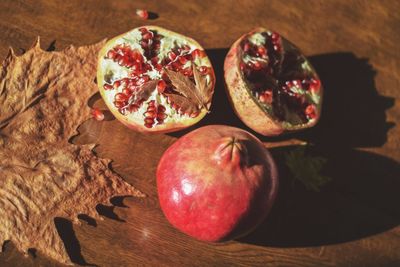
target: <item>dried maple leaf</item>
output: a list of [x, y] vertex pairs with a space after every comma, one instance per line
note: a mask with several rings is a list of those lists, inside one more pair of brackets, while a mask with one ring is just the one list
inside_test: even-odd
[[207, 86], [207, 81], [204, 76], [200, 75], [200, 73], [195, 66], [194, 68], [193, 66], [193, 72], [196, 85], [197, 89], [196, 92], [197, 92], [201, 102], [206, 109], [209, 110], [209, 108], [208, 104], [211, 98], [212, 94], [212, 86]]
[[20, 252], [26, 254], [29, 248], [36, 248], [46, 255], [65, 264], [71, 264], [63, 243], [58, 234], [54, 224], [54, 217], [65, 217], [78, 224], [77, 214], [86, 214], [95, 218], [100, 218], [94, 209], [98, 203], [109, 203], [109, 199], [115, 195], [127, 195], [144, 196], [108, 168], [109, 160], [96, 157], [92, 151], [93, 145], [75, 145], [68, 142], [71, 136], [75, 135], [78, 126], [90, 117], [90, 109], [87, 105], [88, 98], [96, 92], [97, 88], [93, 81], [96, 73], [97, 54], [104, 42], [89, 46], [76, 48], [72, 46], [60, 52], [46, 52], [40, 49], [39, 39], [33, 47], [21, 56], [15, 56], [12, 51], [4, 61], [0, 73], [0, 250], [5, 240], [11, 240]]
[[[165, 69], [165, 71], [171, 81], [177, 92], [181, 94], [182, 96], [175, 94], [167, 94], [171, 101], [178, 104], [181, 103], [180, 105], [184, 112], [187, 112], [187, 110], [193, 110], [197, 111], [203, 107], [208, 110], [208, 105], [207, 105], [210, 100], [211, 94], [212, 93], [209, 87], [206, 86], [207, 84], [205, 77], [201, 76], [196, 67], [193, 67], [193, 71], [195, 80], [194, 84], [190, 79], [190, 78], [180, 73]], [[184, 96], [184, 98], [181, 97]]]
[[151, 94], [156, 88], [157, 84], [159, 80], [150, 80], [142, 85], [139, 89], [134, 95], [135, 99], [135, 103], [137, 101], [144, 100], [144, 101], [148, 99]]
[[167, 97], [168, 97], [168, 101], [173, 102], [171, 103], [177, 104], [182, 112], [183, 113], [191, 114], [199, 111], [199, 107], [187, 98], [185, 96], [177, 95], [179, 94], [174, 94], [166, 93]]

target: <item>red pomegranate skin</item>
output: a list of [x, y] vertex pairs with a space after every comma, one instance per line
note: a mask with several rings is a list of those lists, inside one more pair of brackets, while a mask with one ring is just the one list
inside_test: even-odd
[[200, 240], [215, 242], [233, 239], [247, 234], [263, 221], [271, 208], [277, 192], [278, 184], [278, 178], [276, 166], [270, 154], [259, 140], [248, 132], [234, 127], [218, 125], [212, 125], [197, 129], [182, 137], [166, 150], [160, 161], [157, 170], [157, 182], [158, 194], [161, 207], [166, 217], [173, 226], [185, 233]]

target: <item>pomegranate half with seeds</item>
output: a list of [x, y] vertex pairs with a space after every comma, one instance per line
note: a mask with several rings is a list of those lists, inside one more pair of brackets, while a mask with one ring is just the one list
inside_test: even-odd
[[172, 225], [187, 234], [200, 240], [215, 242], [235, 239], [248, 233], [263, 221], [272, 207], [278, 188], [278, 176], [276, 166], [269, 152], [257, 138], [248, 132], [238, 128], [222, 125], [209, 125], [195, 130], [182, 137], [171, 146], [163, 155], [158, 165], [157, 172], [157, 186], [160, 205], [166, 217]]
[[97, 75], [97, 81], [100, 93], [108, 107], [115, 117], [127, 126], [141, 132], [170, 132], [185, 128], [194, 124], [201, 120], [209, 110], [214, 89], [215, 81], [215, 75], [209, 59], [204, 50], [195, 40], [156, 26], [143, 26], [118, 36], [108, 41], [100, 52], [99, 57]]
[[314, 126], [320, 117], [323, 92], [320, 80], [316, 72], [304, 55], [291, 43], [277, 33], [269, 31], [263, 28], [258, 28], [239, 38], [231, 47], [226, 57], [224, 65], [224, 71], [227, 93], [235, 112], [244, 123], [258, 133], [269, 136], [279, 135], [284, 132], [296, 131]]

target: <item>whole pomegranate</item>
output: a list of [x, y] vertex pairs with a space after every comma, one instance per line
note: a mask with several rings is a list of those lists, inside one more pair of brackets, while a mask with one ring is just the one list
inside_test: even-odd
[[227, 93], [235, 112], [244, 123], [258, 133], [269, 136], [278, 135], [284, 132], [294, 131], [314, 126], [320, 117], [323, 91], [319, 77], [309, 62], [294, 45], [277, 33], [269, 31], [263, 28], [257, 28], [239, 38], [231, 47], [226, 57], [224, 65], [224, 71]]
[[169, 132], [178, 130], [194, 124], [203, 118], [210, 108], [215, 82], [215, 75], [210, 62], [204, 50], [195, 40], [156, 26], [143, 26], [118, 36], [108, 41], [100, 52], [97, 71], [97, 81], [100, 93], [108, 107], [115, 117], [130, 128], [143, 132]]
[[271, 208], [277, 192], [278, 180], [276, 166], [270, 154], [259, 140], [251, 134], [243, 130], [228, 126], [212, 125], [197, 129], [180, 138], [163, 154], [157, 169], [157, 185], [160, 204], [165, 215], [171, 224], [183, 232], [200, 240], [217, 242], [236, 238], [246, 234], [252, 230], [264, 219]]

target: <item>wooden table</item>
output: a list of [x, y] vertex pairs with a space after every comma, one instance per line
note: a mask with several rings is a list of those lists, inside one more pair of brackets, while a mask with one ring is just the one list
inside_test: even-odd
[[[146, 23], [159, 25], [192, 37], [204, 45], [216, 71], [217, 83], [212, 112], [196, 126], [187, 131], [165, 135], [142, 135], [129, 130], [115, 120], [99, 122], [89, 121], [80, 127], [81, 135], [73, 139], [75, 143], [98, 142], [97, 152], [99, 156], [113, 159], [112, 168], [130, 183], [148, 195], [146, 199], [114, 198], [115, 207], [98, 206], [98, 211], [106, 219], [97, 222], [82, 215], [81, 219], [89, 223], [78, 227], [73, 226], [67, 219], [56, 219], [57, 227], [72, 260], [79, 265], [92, 264], [103, 266], [169, 265], [181, 266], [400, 266], [400, 128], [398, 124], [400, 120], [400, 1], [253, 1], [133, 1], [26, 1], [4, 0], [0, 2], [0, 56], [4, 58], [10, 45], [20, 54], [31, 45], [37, 35], [41, 35], [42, 47], [61, 49], [70, 44], [79, 45], [91, 44], [116, 35]], [[170, 226], [161, 212], [156, 195], [155, 168], [164, 150], [182, 134], [202, 125], [218, 123], [233, 125], [247, 129], [235, 116], [225, 97], [222, 68], [227, 50], [237, 37], [257, 26], [263, 26], [277, 31], [299, 46], [310, 58], [320, 75], [326, 90], [326, 95], [322, 119], [316, 128], [301, 133], [277, 138], [260, 137], [268, 147], [295, 144], [299, 139], [312, 143], [311, 152], [328, 160], [323, 172], [333, 180], [318, 193], [305, 190], [301, 183], [295, 182], [285, 168], [284, 154], [295, 147], [271, 148], [282, 174], [279, 196], [270, 216], [255, 232], [240, 240], [219, 244], [209, 244], [196, 241], [182, 234]], [[24, 258], [9, 242], [4, 253], [0, 255], [0, 266], [58, 266], [59, 264], [43, 257], [39, 250], [35, 257]], [[136, 8], [144, 8], [158, 14], [154, 20], [142, 21], [135, 14]], [[103, 106], [97, 95], [91, 99], [90, 105]]]

